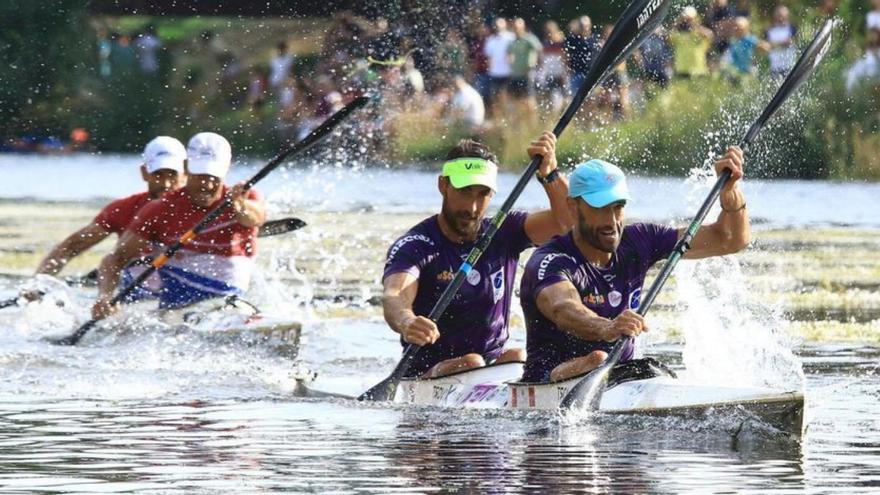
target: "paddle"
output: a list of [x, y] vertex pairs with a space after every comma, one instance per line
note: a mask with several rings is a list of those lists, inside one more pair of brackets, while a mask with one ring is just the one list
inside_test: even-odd
[[270, 221], [268, 221], [260, 227], [258, 235], [260, 237], [268, 237], [283, 234], [297, 230], [306, 226], [307, 224], [299, 218], [291, 217], [292, 218], [287, 218]]
[[[289, 156], [303, 152], [326, 136], [355, 110], [365, 105], [369, 99], [365, 96], [360, 96], [331, 116], [316, 129], [311, 132], [307, 137], [291, 146], [281, 152], [251, 178], [244, 183], [243, 190], [247, 191], [276, 168]], [[180, 248], [189, 243], [214, 220], [220, 216], [226, 209], [232, 205], [232, 198], [227, 194], [222, 203], [208, 214], [176, 242], [165, 250], [163, 254], [154, 259], [149, 267], [143, 272], [127, 287], [120, 292], [110, 301], [111, 306], [120, 303], [133, 291], [158, 269], [164, 265]], [[67, 337], [53, 341], [53, 343], [63, 345], [75, 345], [99, 320], [91, 319]]]
[[[12, 298], [2, 301], [0, 301], [0, 309], [1, 309], [12, 306], [17, 305], [19, 301], [19, 299], [25, 296], [17, 296], [13, 298]], [[44, 295], [41, 293], [37, 293], [38, 297]]]
[[[552, 131], [557, 137], [561, 135], [583, 102], [604, 79], [614, 67], [618, 65], [650, 35], [663, 18], [672, 0], [634, 0], [623, 12], [615, 27], [596, 59], [592, 64], [583, 84]], [[439, 319], [474, 266], [488, 246], [494, 235], [507, 217], [513, 205], [540, 165], [542, 157], [536, 156], [532, 160], [509, 195], [459, 269], [427, 317], [435, 322]], [[392, 399], [400, 380], [404, 377], [420, 347], [410, 343], [404, 350], [403, 356], [389, 377], [371, 388], [358, 397], [359, 400], [384, 401]]]
[[[834, 21], [828, 20], [816, 34], [758, 119], [751, 126], [739, 145], [745, 153], [760, 131], [769, 119], [781, 105], [812, 73], [830, 47]], [[689, 248], [693, 238], [730, 176], [730, 170], [725, 170], [720, 176], [691, 223], [674, 248], [648, 292], [641, 302], [636, 312], [645, 316], [654, 300], [678, 262]], [[599, 367], [589, 373], [572, 387], [560, 403], [561, 408], [588, 407], [598, 409], [610, 372], [620, 359], [629, 337], [618, 339], [607, 360]]]
[[[258, 234], [260, 238], [278, 235], [294, 231], [306, 226], [307, 224], [299, 218], [293, 217], [269, 221], [260, 227]], [[69, 277], [64, 281], [69, 285], [80, 285], [97, 281], [98, 275], [98, 269], [94, 269], [84, 275], [76, 277]], [[151, 263], [153, 258], [148, 257], [144, 258], [139, 258], [130, 263], [128, 266], [135, 266], [147, 264]], [[0, 309], [5, 307], [0, 302]]]

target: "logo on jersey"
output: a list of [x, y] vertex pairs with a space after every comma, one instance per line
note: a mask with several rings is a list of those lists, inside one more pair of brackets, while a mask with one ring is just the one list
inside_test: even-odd
[[556, 258], [562, 256], [568, 258], [574, 262], [577, 262], [573, 257], [567, 254], [563, 253], [550, 253], [545, 256], [541, 261], [539, 265], [538, 274], [538, 279], [543, 280], [546, 275], [546, 271], [552, 261]]
[[609, 303], [612, 307], [616, 307], [620, 305], [622, 301], [622, 294], [616, 290], [612, 290], [608, 295], [608, 299]]
[[583, 298], [583, 302], [588, 305], [596, 306], [597, 305], [603, 305], [605, 302], [605, 296], [596, 294], [589, 294]]
[[387, 265], [391, 263], [396, 255], [403, 246], [413, 241], [422, 241], [434, 247], [434, 242], [428, 237], [424, 235], [420, 234], [414, 234], [405, 236], [397, 241], [389, 252], [386, 264]]
[[628, 304], [629, 308], [634, 310], [638, 308], [640, 304], [641, 288], [638, 288], [630, 294], [629, 298], [629, 302]]
[[479, 284], [481, 280], [481, 276], [478, 270], [472, 269], [467, 275], [466, 279], [471, 285], [475, 286]]
[[637, 25], [640, 30], [654, 13], [655, 13], [662, 3], [661, 0], [654, 0], [640, 13], [637, 19]]
[[505, 292], [504, 279], [504, 269], [502, 268], [495, 272], [490, 275], [490, 279], [492, 283], [493, 295], [493, 303], [496, 303], [503, 298]]
[[439, 273], [438, 273], [436, 277], [438, 281], [445, 282], [451, 282], [454, 278], [454, 273], [450, 270], [445, 270]]

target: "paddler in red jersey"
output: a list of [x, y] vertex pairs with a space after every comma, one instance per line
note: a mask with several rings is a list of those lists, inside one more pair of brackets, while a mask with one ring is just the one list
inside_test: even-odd
[[[112, 234], [121, 235], [134, 219], [138, 211], [151, 201], [160, 198], [163, 194], [180, 189], [185, 182], [184, 163], [186, 159], [186, 149], [179, 140], [168, 136], [158, 136], [146, 144], [143, 153], [143, 161], [140, 167], [141, 176], [147, 185], [147, 190], [109, 203], [90, 223], [72, 234], [54, 248], [42, 261], [37, 269], [36, 274], [58, 275], [69, 261], [91, 248]], [[142, 296], [158, 288], [158, 277], [151, 277], [138, 295]], [[124, 277], [131, 280], [139, 274], [143, 267], [132, 267], [125, 270]], [[143, 254], [150, 254], [148, 248]]]
[[76, 231], [55, 247], [41, 262], [36, 272], [38, 274], [57, 275], [70, 260], [94, 246], [111, 234], [121, 235], [140, 209], [152, 200], [157, 199], [165, 193], [179, 189], [185, 183], [184, 164], [186, 157], [185, 147], [176, 139], [166, 136], [159, 136], [149, 142], [143, 150], [143, 162], [140, 167], [141, 176], [147, 185], [147, 190], [109, 203], [88, 225]]
[[101, 319], [117, 311], [109, 304], [117, 288], [122, 268], [152, 243], [163, 247], [173, 244], [222, 202], [227, 193], [232, 199], [232, 207], [227, 209], [159, 270], [162, 285], [159, 294], [160, 309], [180, 308], [206, 299], [244, 293], [248, 288], [257, 246], [258, 229], [266, 220], [265, 202], [254, 188], [244, 192], [243, 183], [230, 187], [223, 183], [232, 161], [231, 147], [226, 139], [216, 133], [204, 132], [192, 137], [187, 146], [187, 183], [185, 187], [148, 204], [139, 213], [136, 221], [129, 225], [113, 252], [104, 258], [100, 266], [99, 297], [92, 309], [93, 318]]

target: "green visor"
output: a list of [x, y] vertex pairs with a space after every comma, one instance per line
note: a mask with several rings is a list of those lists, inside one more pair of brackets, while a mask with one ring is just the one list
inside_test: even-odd
[[474, 185], [483, 185], [497, 192], [497, 165], [490, 161], [481, 158], [467, 157], [448, 161], [444, 163], [441, 176], [448, 177], [454, 188], [459, 189]]

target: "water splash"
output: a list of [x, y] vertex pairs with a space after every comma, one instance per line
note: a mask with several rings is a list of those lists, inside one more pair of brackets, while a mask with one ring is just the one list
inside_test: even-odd
[[683, 361], [687, 369], [687, 376], [704, 382], [743, 386], [761, 385], [786, 389], [802, 389], [804, 377], [800, 363], [791, 350], [791, 341], [785, 336], [782, 316], [779, 309], [751, 299], [748, 286], [738, 261], [731, 257], [705, 259], [680, 265], [677, 285], [682, 304], [681, 318], [686, 344], [683, 351]]
[[60, 280], [48, 275], [40, 274], [21, 283], [17, 290], [17, 294], [31, 294], [33, 296], [22, 298], [24, 305], [17, 311], [9, 310], [2, 316], [17, 335], [13, 338], [31, 340], [37, 340], [41, 338], [65, 336], [74, 328], [89, 318], [87, 307], [82, 305], [80, 295]]
[[[739, 261], [735, 255], [680, 263], [677, 268], [676, 287], [679, 304], [679, 318], [686, 344], [682, 353], [688, 378], [707, 383], [721, 383], [740, 386], [766, 386], [801, 390], [805, 379], [800, 363], [791, 350], [793, 344], [784, 332], [785, 324], [781, 309], [753, 297]], [[690, 202], [702, 201], [706, 189], [715, 182], [709, 161], [703, 167], [695, 170], [687, 181], [693, 185]], [[713, 222], [721, 208], [716, 204], [707, 217], [706, 223]]]

